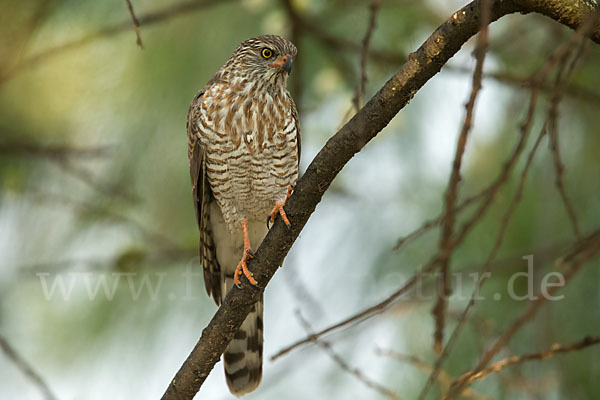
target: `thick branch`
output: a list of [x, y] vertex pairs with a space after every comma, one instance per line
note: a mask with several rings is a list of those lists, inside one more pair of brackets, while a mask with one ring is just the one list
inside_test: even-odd
[[[554, 20], [575, 30], [588, 19], [594, 10], [600, 10], [599, 4], [593, 5], [595, 0], [515, 0], [521, 7], [528, 12], [535, 12], [551, 18]], [[596, 17], [593, 28], [589, 30], [590, 34], [588, 36], [595, 42], [600, 44], [600, 21]]]
[[[334, 178], [348, 161], [382, 130], [428, 80], [438, 73], [444, 64], [459, 50], [462, 45], [480, 29], [480, 19], [481, 1], [476, 0], [454, 14], [435, 31], [416, 52], [411, 54], [403, 66], [356, 115], [331, 138], [315, 158], [297, 184], [295, 190], [286, 207], [286, 212], [291, 222], [291, 229], [286, 229], [281, 221], [276, 222], [256, 253], [256, 257], [250, 263], [250, 268], [263, 289], [256, 289], [247, 284], [241, 289], [233, 288], [227, 296], [209, 324], [204, 330], [200, 339], [169, 385], [162, 399], [192, 399], [197, 392], [242, 323], [290, 249], [292, 245]], [[494, 21], [507, 14], [519, 11], [528, 13], [529, 9], [512, 0], [493, 0], [491, 4], [490, 21]]]

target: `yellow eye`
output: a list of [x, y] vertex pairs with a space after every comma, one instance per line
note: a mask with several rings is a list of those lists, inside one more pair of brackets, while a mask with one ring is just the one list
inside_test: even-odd
[[273, 56], [273, 52], [269, 49], [268, 48], [264, 48], [261, 52], [262, 57], [266, 59], [268, 59], [272, 57]]

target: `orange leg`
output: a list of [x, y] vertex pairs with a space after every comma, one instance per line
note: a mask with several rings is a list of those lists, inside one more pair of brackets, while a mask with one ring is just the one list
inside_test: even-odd
[[250, 242], [248, 232], [247, 220], [242, 220], [242, 226], [244, 242], [244, 248], [242, 258], [235, 270], [234, 275], [234, 283], [239, 286], [241, 283], [239, 277], [241, 275], [242, 271], [246, 277], [251, 284], [256, 286], [258, 283], [253, 277], [253, 273], [248, 269], [247, 264], [248, 260], [254, 257], [250, 246]]
[[275, 201], [275, 204], [267, 219], [267, 228], [269, 225], [269, 223], [274, 223], [276, 216], [280, 214], [285, 224], [290, 228], [291, 224], [285, 212], [284, 207], [289, 199], [293, 190], [292, 186], [289, 184], [287, 192], [286, 197], [283, 203], [278, 200]]

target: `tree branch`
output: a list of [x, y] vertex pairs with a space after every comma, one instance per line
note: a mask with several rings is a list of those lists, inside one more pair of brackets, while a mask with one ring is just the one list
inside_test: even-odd
[[[397, 395], [389, 389], [383, 386], [365, 375], [359, 368], [351, 366], [345, 359], [334, 350], [332, 345], [328, 342], [315, 337], [314, 342], [317, 346], [321, 347], [326, 354], [345, 372], [353, 376], [358, 380], [365, 384], [368, 387], [378, 392], [382, 395], [393, 400], [404, 400], [399, 396]], [[312, 328], [307, 320], [303, 317], [299, 311], [296, 314], [300, 322], [307, 332], [307, 333], [311, 334]]]
[[469, 133], [471, 129], [476, 100], [482, 85], [483, 66], [488, 45], [488, 31], [490, 0], [483, 0], [481, 12], [481, 27], [475, 51], [476, 63], [472, 79], [472, 87], [468, 102], [465, 106], [466, 111], [464, 121], [458, 137], [452, 169], [445, 194], [444, 211], [444, 216], [442, 220], [442, 230], [439, 245], [439, 257], [440, 275], [437, 300], [432, 311], [435, 320], [434, 343], [434, 350], [438, 353], [442, 352], [447, 300], [451, 293], [449, 278], [449, 266], [454, 243], [455, 208], [458, 195], [458, 184], [462, 180], [460, 172]]
[[[529, 307], [496, 339], [494, 343], [484, 354], [476, 366], [467, 373], [475, 375], [484, 370], [493, 357], [508, 343], [520, 328], [528, 322], [532, 321], [534, 317], [540, 309], [548, 300], [554, 296], [557, 291], [567, 285], [580, 269], [600, 251], [600, 228], [581, 240], [578, 240], [572, 251], [565, 256], [556, 261], [556, 265], [557, 269], [562, 269], [563, 273], [564, 284], [560, 286], [554, 286], [549, 288], [546, 293], [536, 292], [534, 296], [535, 300], [532, 300]], [[466, 388], [470, 382], [460, 378], [451, 384], [451, 390], [441, 399], [446, 400], [452, 400], [461, 394]]]
[[[166, 400], [173, 399], [192, 399], [199, 389], [255, 303], [283, 260], [332, 181], [347, 162], [387, 125], [427, 81], [440, 71], [442, 67], [461, 47], [471, 37], [480, 29], [481, 11], [481, 1], [476, 0], [454, 14], [433, 33], [418, 50], [410, 55], [407, 61], [362, 109], [330, 139], [317, 155], [299, 181], [286, 207], [286, 212], [292, 225], [288, 230], [278, 218], [256, 253], [256, 257], [250, 261], [250, 267], [262, 288], [255, 288], [246, 283], [239, 289], [234, 287], [227, 296], [209, 324], [204, 330], [200, 339], [171, 382], [162, 398]], [[519, 11], [525, 13], [532, 10], [526, 1], [506, 0], [492, 0], [490, 12], [490, 21], [494, 21], [507, 14]], [[582, 11], [579, 20], [570, 20], [570, 23], [580, 23], [586, 16]], [[600, 27], [596, 35], [600, 44]], [[541, 6], [538, 12], [544, 12]]]
[[[492, 264], [503, 242], [507, 227], [521, 199], [526, 178], [539, 144], [546, 134], [552, 117], [554, 108], [558, 106], [558, 102], [561, 97], [561, 91], [574, 69], [572, 67], [567, 77], [562, 82], [560, 72], [555, 85], [555, 92], [548, 116], [534, 145], [528, 156], [518, 184], [517, 190], [510, 203], [502, 219], [495, 243], [480, 273], [481, 278], [476, 284], [470, 300], [467, 304], [447, 344], [443, 349], [427, 382], [418, 399], [423, 400], [440, 370], [443, 363], [456, 342], [470, 310], [473, 306], [480, 289], [491, 271]], [[582, 25], [568, 42], [559, 47], [549, 58], [546, 64], [532, 78], [532, 82], [542, 82], [554, 66], [567, 59], [575, 43], [582, 41], [587, 25]], [[532, 125], [538, 94], [538, 86], [533, 86], [526, 120], [521, 127], [523, 136], [527, 136]], [[563, 69], [559, 67], [559, 72]]]
[[140, 24], [138, 19], [135, 14], [131, 0], [126, 0], [126, 4], [132, 20], [133, 26], [136, 36], [136, 44], [142, 49], [144, 48], [143, 43], [141, 36], [139, 26], [140, 28]]
[[[57, 46], [51, 47], [27, 58], [18, 63], [13, 67], [5, 71], [0, 74], [0, 85], [17, 75], [21, 71], [47, 60], [66, 51], [76, 49], [83, 46], [100, 39], [112, 36], [127, 31], [131, 28], [132, 19], [127, 19], [120, 23], [105, 27], [96, 32], [89, 34]], [[148, 13], [140, 16], [137, 20], [139, 26], [149, 26], [175, 17], [187, 15], [188, 13], [197, 11], [207, 7], [220, 4], [224, 4], [227, 0], [191, 0], [165, 7], [157, 11]]]
[[15, 365], [39, 390], [45, 400], [56, 400], [56, 398], [45, 381], [41, 377], [9, 343], [6, 339], [0, 336], [0, 348], [5, 354]]
[[556, 343], [546, 350], [538, 353], [530, 353], [519, 356], [514, 356], [506, 358], [491, 365], [487, 368], [476, 373], [472, 371], [466, 373], [459, 377], [457, 381], [459, 381], [467, 386], [471, 384], [475, 381], [484, 379], [489, 375], [510, 366], [517, 365], [528, 361], [543, 360], [550, 358], [558, 354], [562, 354], [574, 351], [578, 351], [600, 343], [600, 337], [586, 337], [582, 340], [568, 345], [560, 345]]
[[360, 54], [359, 76], [354, 98], [355, 107], [357, 111], [361, 108], [364, 98], [367, 79], [367, 75], [366, 68], [367, 60], [371, 38], [375, 27], [377, 14], [381, 5], [382, 0], [372, 0], [370, 7], [370, 13], [368, 25], [362, 41], [362, 46]]

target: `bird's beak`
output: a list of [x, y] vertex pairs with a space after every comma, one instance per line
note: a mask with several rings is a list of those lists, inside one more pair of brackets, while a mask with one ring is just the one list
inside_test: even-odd
[[289, 54], [278, 58], [274, 63], [268, 65], [270, 66], [279, 68], [288, 73], [290, 73], [292, 69], [293, 63], [293, 58]]

